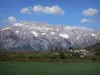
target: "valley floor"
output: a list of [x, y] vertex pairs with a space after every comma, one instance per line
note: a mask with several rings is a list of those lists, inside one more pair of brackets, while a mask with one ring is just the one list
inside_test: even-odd
[[54, 63], [38, 62], [9, 62], [5, 61], [7, 62], [0, 62], [0, 75], [100, 75], [100, 62], [96, 61], [85, 62], [83, 63], [84, 62], [80, 63]]

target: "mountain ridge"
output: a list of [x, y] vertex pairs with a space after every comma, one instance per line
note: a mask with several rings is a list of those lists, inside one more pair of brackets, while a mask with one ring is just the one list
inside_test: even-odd
[[36, 50], [46, 50], [57, 47], [60, 48], [78, 47], [82, 47], [81, 48], [95, 44], [100, 42], [100, 32], [89, 28], [83, 27], [70, 26], [50, 25], [46, 23], [30, 22], [18, 22], [20, 23], [15, 23], [4, 28], [0, 30], [0, 43], [1, 47], [0, 48], [10, 49], [8, 50], [15, 48], [15, 47], [19, 47], [22, 50], [26, 49], [22, 47], [26, 46], [29, 47], [30, 45], [31, 49]]

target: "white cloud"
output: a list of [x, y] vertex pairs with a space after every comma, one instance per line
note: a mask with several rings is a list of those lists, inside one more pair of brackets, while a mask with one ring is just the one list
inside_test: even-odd
[[32, 8], [30, 7], [24, 7], [26, 8], [22, 8], [20, 11], [21, 14], [32, 14]]
[[9, 22], [16, 22], [16, 17], [12, 16], [9, 16], [8, 19]]
[[64, 15], [65, 11], [64, 13], [64, 10], [57, 5], [53, 6], [49, 7], [51, 6], [45, 6], [37, 5], [33, 7], [33, 12], [39, 13], [50, 14], [57, 14]]
[[15, 18], [17, 17], [11, 16], [9, 16], [8, 19], [4, 20], [0, 20], [1, 25], [2, 24], [6, 24], [13, 23], [19, 21]]
[[81, 20], [82, 23], [89, 21], [88, 20], [84, 18], [84, 19]]
[[87, 19], [83, 18], [81, 21], [81, 23], [90, 22], [100, 22], [99, 20], [97, 20]]
[[82, 14], [86, 16], [93, 16], [98, 14], [98, 10], [93, 8], [88, 8], [88, 9], [83, 11]]
[[57, 14], [64, 15], [65, 11], [64, 13], [64, 10], [57, 5], [51, 6], [52, 7], [48, 6], [35, 5], [32, 10], [32, 7], [26, 7], [21, 9], [20, 12], [22, 14], [32, 14], [34, 12], [38, 14], [42, 13], [47, 14]]
[[44, 11], [44, 7], [39, 5], [37, 5], [33, 7], [33, 11], [37, 13], [43, 12]]

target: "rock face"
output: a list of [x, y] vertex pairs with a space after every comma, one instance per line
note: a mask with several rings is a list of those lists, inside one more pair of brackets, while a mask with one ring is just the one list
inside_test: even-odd
[[68, 26], [52, 25], [50, 25], [45, 23], [31, 22], [18, 22], [20, 23], [15, 23], [4, 28], [0, 30], [0, 48], [4, 48], [10, 50], [16, 50], [14, 49], [19, 50], [46, 50], [57, 47], [60, 48], [79, 47], [84, 47], [95, 44], [100, 42], [100, 32], [95, 30], [83, 27], [78, 27], [72, 26], [74, 27]]

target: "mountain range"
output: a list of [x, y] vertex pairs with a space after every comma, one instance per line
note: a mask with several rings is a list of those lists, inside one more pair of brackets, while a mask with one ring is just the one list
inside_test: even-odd
[[57, 47], [58, 48], [62, 48], [66, 49], [70, 47], [77, 48], [82, 48], [98, 43], [100, 43], [100, 31], [97, 31], [90, 28], [82, 27], [70, 26], [58, 25], [46, 24], [48, 23], [33, 22], [22, 21], [18, 23], [15, 23], [11, 24], [6, 27], [2, 29], [0, 29], [0, 49], [13, 50], [47, 50], [52, 49]]

